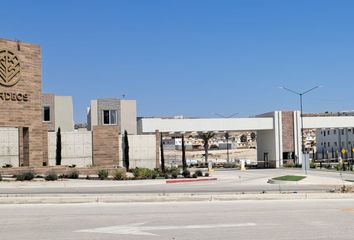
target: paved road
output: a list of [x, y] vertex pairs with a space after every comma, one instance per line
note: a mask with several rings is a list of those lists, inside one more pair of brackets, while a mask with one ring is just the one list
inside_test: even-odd
[[[253, 170], [244, 172], [236, 171], [213, 172], [213, 176], [217, 177], [218, 181], [176, 184], [165, 184], [164, 180], [150, 181], [132, 181], [128, 182], [108, 181], [103, 181], [99, 182], [95, 181], [77, 180], [64, 182], [46, 183], [12, 183], [0, 183], [0, 194], [94, 194], [122, 194], [151, 193], [163, 194], [166, 193], [212, 193], [259, 193], [264, 191], [269, 193], [290, 192], [325, 192], [341, 184], [340, 175], [336, 172], [332, 173], [315, 171], [309, 171], [309, 177], [297, 184], [268, 184], [267, 179], [278, 176], [290, 174], [302, 175], [304, 173], [300, 170], [293, 170], [272, 169], [268, 170]], [[354, 174], [344, 173], [344, 179], [354, 179]]]
[[164, 239], [184, 240], [197, 239], [210, 240], [221, 239], [225, 240], [232, 239], [244, 240], [257, 239], [277, 240], [320, 239], [352, 240], [354, 235], [353, 221], [354, 217], [354, 200], [291, 200], [287, 201], [275, 200], [262, 201], [208, 202], [189, 203], [107, 204], [53, 205], [0, 205], [1, 216], [0, 221], [1, 239], [22, 239], [31, 240], [46, 239], [85, 240], [89, 239], [112, 240]]

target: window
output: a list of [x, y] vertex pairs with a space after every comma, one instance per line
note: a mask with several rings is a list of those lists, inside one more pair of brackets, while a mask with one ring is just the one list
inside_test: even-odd
[[324, 136], [326, 136], [326, 131], [324, 131]]
[[341, 134], [344, 135], [344, 129], [341, 129]]
[[352, 130], [353, 129], [348, 129], [348, 132], [351, 132]]
[[328, 130], [327, 134], [330, 135], [330, 130]]
[[103, 110], [103, 124], [106, 125], [112, 125], [117, 124], [117, 111], [115, 110]]
[[326, 142], [324, 142], [324, 146], [326, 149]]
[[330, 142], [328, 142], [328, 147], [330, 147]]
[[336, 134], [336, 130], [333, 130], [333, 134]]
[[334, 142], [334, 144], [337, 148], [337, 142]]
[[50, 108], [49, 106], [45, 106], [44, 108], [43, 106], [43, 121], [48, 122], [50, 121]]

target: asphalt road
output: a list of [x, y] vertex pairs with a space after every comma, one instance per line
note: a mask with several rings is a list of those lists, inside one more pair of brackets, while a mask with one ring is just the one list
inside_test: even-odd
[[232, 239], [244, 240], [259, 239], [276, 240], [321, 239], [352, 240], [354, 235], [353, 221], [354, 217], [354, 200], [274, 200], [261, 201], [212, 202], [185, 203], [105, 204], [51, 205], [0, 205], [1, 216], [0, 221], [0, 227], [1, 239], [25, 239], [29, 240], [48, 239], [83, 240], [92, 239], [109, 240], [118, 239], [123, 240], [127, 239], [136, 240], [163, 239], [184, 240], [197, 239], [210, 240], [221, 239], [225, 240]]
[[[271, 169], [269, 170], [253, 170], [244, 172], [234, 171], [217, 172], [212, 175], [218, 177], [218, 181], [201, 182], [195, 183], [171, 184], [165, 184], [164, 181], [160, 181], [159, 184], [139, 184], [139, 181], [133, 182], [135, 184], [125, 184], [115, 181], [110, 181], [108, 185], [97, 185], [89, 183], [89, 185], [83, 186], [78, 185], [74, 187], [68, 187], [65, 183], [54, 186], [41, 185], [40, 187], [32, 187], [30, 183], [25, 186], [17, 185], [14, 187], [0, 187], [0, 194], [88, 194], [129, 194], [146, 193], [150, 194], [179, 193], [256, 193], [266, 192], [268, 193], [291, 192], [327, 192], [335, 186], [326, 182], [318, 182], [314, 184], [266, 184], [267, 178], [289, 174], [303, 174], [302, 170], [293, 170]], [[339, 173], [335, 172], [333, 173], [314, 171], [309, 171], [309, 175], [324, 177], [329, 180], [340, 178]], [[354, 179], [354, 174], [345, 173], [345, 179]]]

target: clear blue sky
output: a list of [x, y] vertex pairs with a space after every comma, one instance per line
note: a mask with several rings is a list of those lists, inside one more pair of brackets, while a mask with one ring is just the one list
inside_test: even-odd
[[128, 99], [137, 99], [139, 116], [168, 116], [181, 115], [193, 117], [215, 117], [214, 113], [226, 115], [239, 112], [242, 117], [274, 110], [298, 110], [298, 97], [278, 88], [284, 86], [301, 91], [320, 84], [324, 87], [304, 96], [304, 112], [338, 111], [354, 109], [354, 1], [299, 0], [293, 1], [277, 0], [216, 0], [212, 1], [202, 0], [147, 0], [143, 1], [131, 0], [124, 1], [114, 0], [81, 1], [13, 0], [1, 2], [0, 37], [39, 44], [42, 48], [43, 76], [43, 91], [63, 95], [73, 95], [76, 122], [86, 122], [85, 110], [91, 99], [115, 97], [120, 98], [124, 93]]

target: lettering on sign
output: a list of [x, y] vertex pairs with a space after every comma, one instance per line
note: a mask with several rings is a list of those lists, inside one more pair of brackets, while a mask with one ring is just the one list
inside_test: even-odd
[[5, 101], [12, 101], [23, 102], [27, 102], [29, 100], [28, 95], [28, 94], [17, 93], [1, 92], [0, 93], [0, 100]]

